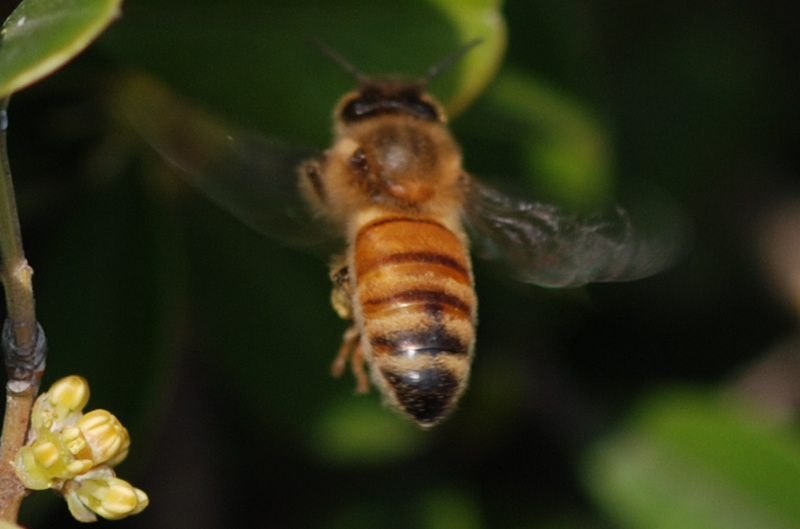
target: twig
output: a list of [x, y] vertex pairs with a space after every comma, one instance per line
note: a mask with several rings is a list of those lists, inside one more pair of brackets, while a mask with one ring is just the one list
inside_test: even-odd
[[25, 443], [29, 422], [31, 408], [38, 389], [29, 384], [26, 390], [21, 393], [14, 393], [10, 387], [15, 383], [10, 381], [7, 386], [6, 405], [0, 449], [0, 520], [16, 522], [20, 504], [28, 492], [19, 481], [11, 465], [16, 453]]
[[8, 315], [2, 333], [2, 341], [9, 380], [6, 386], [6, 406], [2, 435], [0, 439], [0, 520], [15, 522], [21, 501], [27, 492], [15, 475], [11, 463], [20, 447], [24, 445], [28, 429], [31, 409], [39, 388], [46, 355], [46, 344], [43, 331], [36, 321], [33, 292], [31, 280], [33, 272], [24, 255], [15, 198], [6, 149], [7, 108], [8, 100], [4, 98], [0, 103], [0, 274], [5, 290]]

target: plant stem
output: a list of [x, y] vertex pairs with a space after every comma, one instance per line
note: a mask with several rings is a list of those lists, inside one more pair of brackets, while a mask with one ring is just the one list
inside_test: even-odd
[[21, 501], [28, 492], [17, 479], [11, 464], [18, 450], [24, 445], [28, 429], [31, 409], [36, 396], [44, 369], [45, 347], [44, 335], [36, 320], [33, 292], [31, 280], [33, 272], [24, 255], [16, 203], [6, 149], [6, 110], [8, 102], [7, 98], [0, 101], [0, 180], [0, 276], [5, 288], [7, 312], [7, 318], [2, 335], [7, 371], [10, 379], [6, 386], [6, 405], [2, 435], [0, 439], [0, 519], [15, 522]]
[[[5, 287], [7, 309], [15, 344], [20, 349], [24, 351], [32, 350], [35, 346], [37, 329], [31, 280], [33, 271], [25, 259], [13, 186], [6, 149], [6, 130], [0, 132], [0, 257], [2, 260], [0, 274]], [[5, 115], [8, 99], [4, 99], [0, 104], [0, 111], [3, 115], [1, 119], [6, 122]]]
[[31, 410], [38, 388], [30, 385], [21, 393], [14, 393], [11, 388], [14, 382], [9, 382], [7, 386], [6, 404], [2, 435], [0, 439], [0, 520], [16, 522], [18, 515], [20, 504], [29, 491], [20, 483], [11, 465], [19, 449], [25, 444]]

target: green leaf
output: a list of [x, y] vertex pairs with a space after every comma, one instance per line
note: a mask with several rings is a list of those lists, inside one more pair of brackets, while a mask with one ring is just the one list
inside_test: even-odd
[[479, 503], [467, 491], [461, 488], [440, 486], [431, 488], [423, 493], [420, 509], [420, 513], [422, 521], [421, 527], [428, 529], [445, 529], [457, 527], [461, 529], [478, 529], [483, 526]]
[[796, 430], [774, 426], [737, 401], [722, 398], [710, 392], [678, 390], [659, 395], [644, 404], [624, 429], [601, 444], [590, 455], [586, 469], [587, 485], [600, 505], [623, 527], [634, 529], [751, 529], [786, 529], [800, 527], [800, 504], [797, 500], [800, 489], [800, 436]]
[[505, 27], [496, 0], [472, 1], [463, 6], [453, 1], [348, 1], [300, 0], [293, 2], [242, 0], [230, 2], [195, 2], [140, 0], [127, 6], [124, 23], [116, 25], [101, 42], [107, 49], [131, 64], [157, 75], [181, 93], [206, 106], [234, 124], [259, 129], [285, 141], [301, 142], [319, 147], [329, 143], [331, 125], [329, 117], [337, 99], [354, 88], [354, 79], [308, 42], [313, 39], [324, 43], [369, 76], [399, 74], [417, 79], [468, 41], [481, 37], [482, 43], [432, 81], [431, 88], [452, 113], [465, 107], [484, 87], [496, 72], [505, 47]]
[[529, 174], [535, 177], [535, 186], [546, 200], [581, 208], [593, 209], [607, 202], [613, 193], [612, 186], [614, 174], [613, 149], [608, 134], [597, 118], [577, 100], [524, 73], [507, 69], [498, 78], [486, 96], [491, 109], [512, 122], [520, 129], [521, 142]]
[[89, 45], [120, 13], [121, 0], [24, 0], [14, 11], [3, 24], [0, 48], [0, 97], [4, 97], [45, 77], [65, 64]]
[[480, 36], [484, 38], [478, 50], [472, 51], [459, 61], [463, 63], [461, 82], [461, 91], [454, 96], [448, 107], [450, 115], [457, 115], [478, 96], [495, 75], [502, 60], [506, 45], [506, 37], [505, 24], [500, 9], [502, 2], [498, 1], [474, 0], [470, 1], [460, 0], [428, 0], [446, 13], [467, 40]]
[[424, 434], [419, 427], [381, 405], [373, 398], [359, 398], [350, 394], [342, 394], [339, 398], [333, 399], [321, 420], [317, 423], [312, 442], [315, 452], [327, 461], [342, 464], [379, 465], [408, 457], [425, 444]]

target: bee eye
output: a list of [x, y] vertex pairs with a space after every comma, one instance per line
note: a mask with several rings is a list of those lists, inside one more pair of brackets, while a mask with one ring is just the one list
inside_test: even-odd
[[435, 121], [439, 120], [439, 116], [437, 110], [430, 104], [426, 102], [418, 100], [408, 105], [408, 107], [414, 115], [423, 119], [431, 121]]
[[341, 119], [346, 122], [352, 122], [357, 121], [370, 114], [374, 109], [374, 104], [370, 104], [361, 99], [355, 99], [345, 106], [342, 110], [341, 115]]
[[352, 104], [347, 110], [348, 113], [354, 116], [361, 116], [369, 112], [371, 106], [360, 100], [355, 100]]

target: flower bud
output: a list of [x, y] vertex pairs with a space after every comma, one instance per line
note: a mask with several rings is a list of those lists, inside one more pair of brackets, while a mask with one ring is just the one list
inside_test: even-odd
[[115, 464], [123, 460], [127, 455], [130, 444], [129, 434], [114, 415], [105, 410], [99, 409], [90, 412], [82, 416], [73, 427], [65, 428], [62, 432], [62, 438], [71, 452], [79, 459], [90, 459], [96, 466], [114, 459]]
[[30, 446], [22, 447], [17, 453], [13, 466], [18, 477], [25, 487], [34, 490], [42, 490], [52, 487], [56, 480], [74, 476], [68, 469], [68, 465], [74, 462], [74, 458], [58, 434], [48, 433], [37, 438]]
[[77, 520], [87, 522], [96, 520], [95, 513], [107, 519], [114, 520], [123, 518], [141, 512], [150, 503], [146, 494], [126, 481], [115, 477], [109, 467], [101, 466], [83, 476], [69, 481], [65, 486], [64, 490], [70, 511]]

